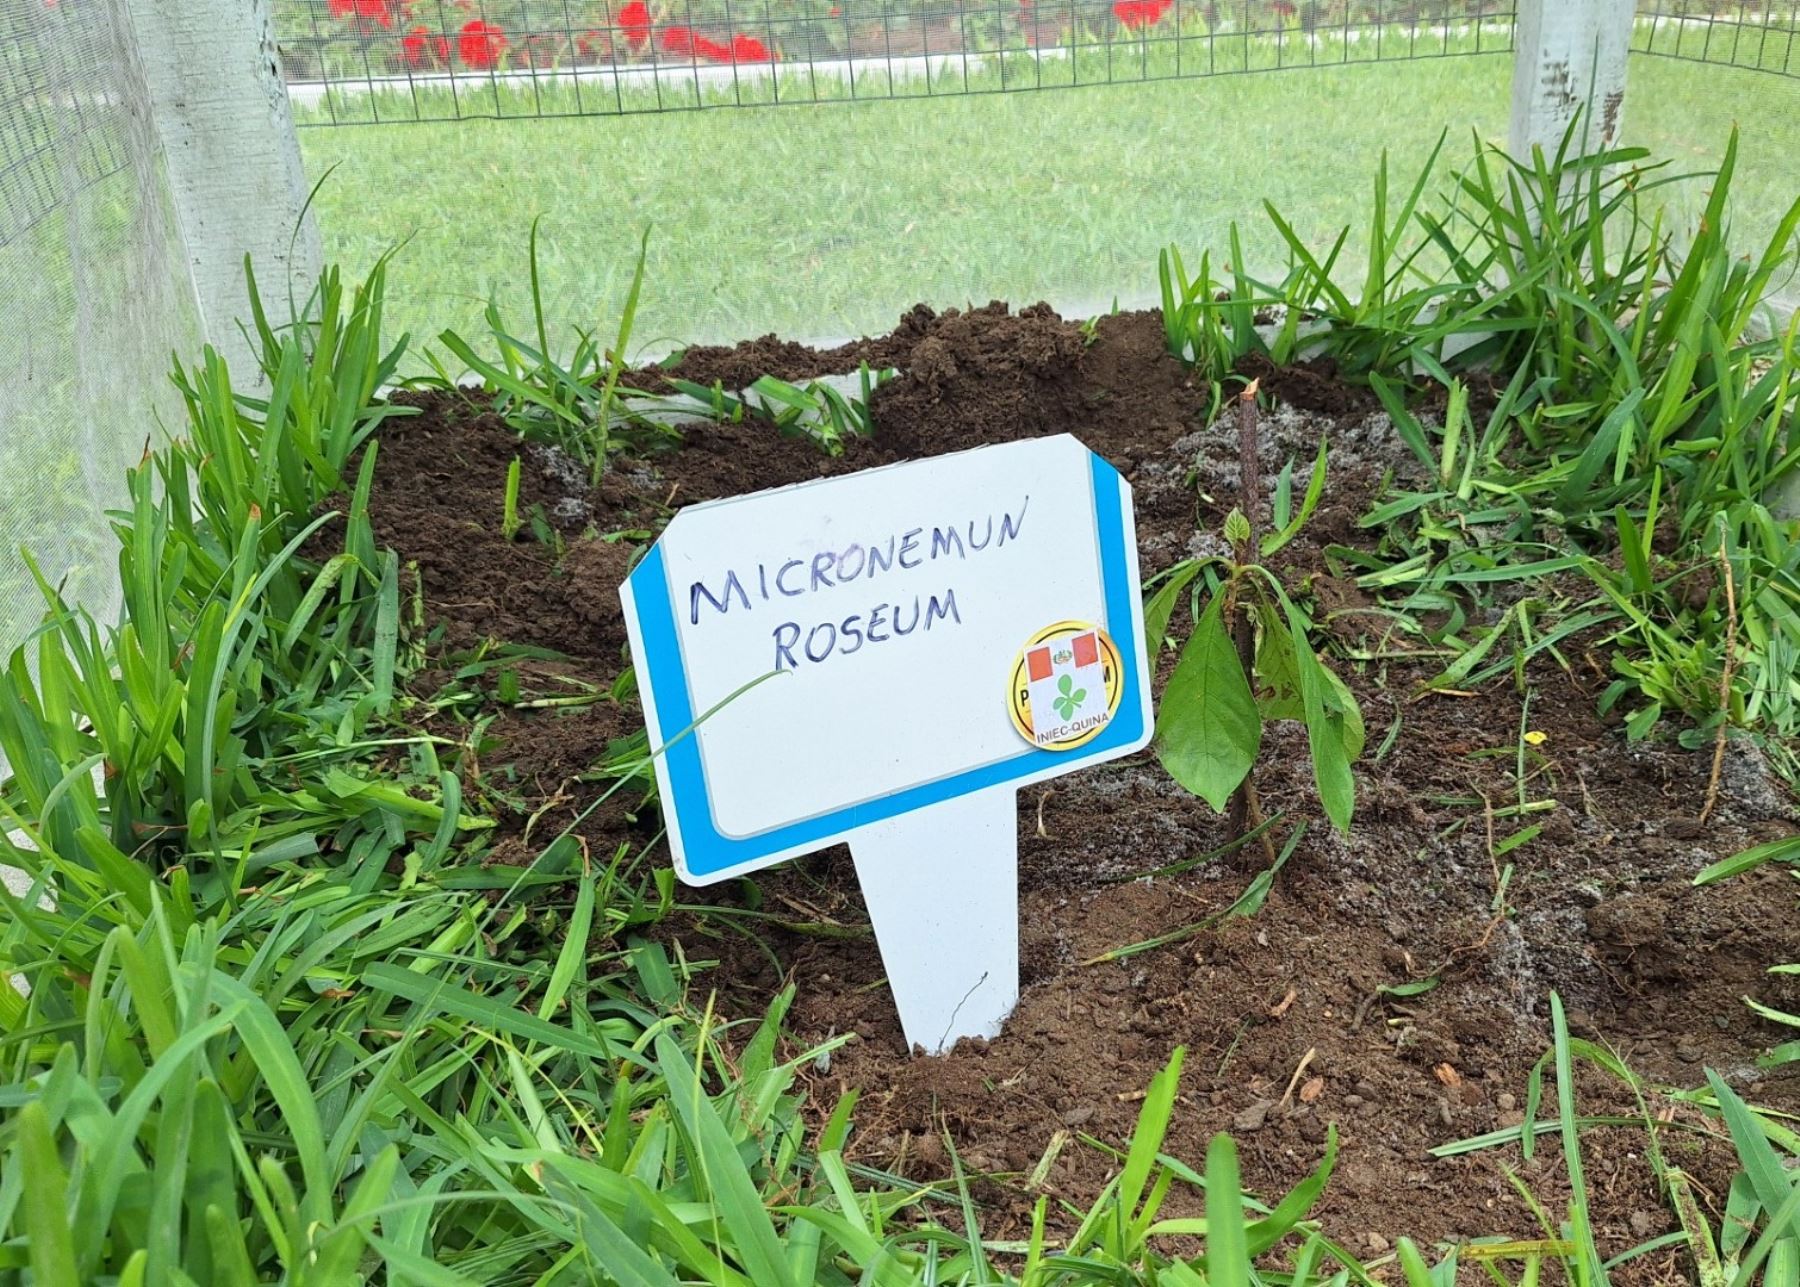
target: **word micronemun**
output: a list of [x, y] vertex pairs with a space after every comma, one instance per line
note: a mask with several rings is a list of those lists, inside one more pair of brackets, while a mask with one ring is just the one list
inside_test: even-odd
[[[782, 601], [916, 570], [940, 560], [966, 560], [991, 549], [996, 551], [1019, 539], [1031, 498], [1025, 494], [1016, 510], [970, 519], [964, 524], [913, 528], [864, 544], [853, 541], [837, 551], [826, 550], [774, 564], [760, 561], [747, 576], [728, 568], [717, 588], [697, 579], [689, 587], [689, 624], [698, 628], [705, 617], [753, 611], [761, 604], [785, 606]], [[775, 670], [795, 670], [804, 662], [818, 664], [835, 655], [850, 656], [869, 644], [884, 643], [941, 625], [963, 623], [954, 585], [939, 590], [890, 593], [887, 600], [841, 617], [807, 623], [789, 619], [775, 624], [770, 632]]]

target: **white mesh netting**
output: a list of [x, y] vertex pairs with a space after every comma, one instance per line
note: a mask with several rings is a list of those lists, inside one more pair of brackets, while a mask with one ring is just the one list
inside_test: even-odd
[[29, 545], [45, 575], [107, 619], [117, 597], [105, 513], [123, 494], [123, 474], [176, 400], [166, 376], [172, 349], [192, 358], [200, 328], [178, 230], [170, 209], [156, 130], [141, 81], [123, 0], [12, 0], [0, 7], [0, 302], [0, 352], [7, 362], [0, 395], [0, 649], [10, 651], [39, 618], [43, 605], [20, 548]]

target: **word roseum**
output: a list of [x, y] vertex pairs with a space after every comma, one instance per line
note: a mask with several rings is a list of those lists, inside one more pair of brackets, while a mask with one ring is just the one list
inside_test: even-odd
[[[704, 619], [754, 611], [757, 606], [853, 587], [864, 582], [897, 577], [938, 561], [963, 561], [990, 550], [998, 550], [1019, 540], [1031, 497], [1027, 494], [1016, 510], [955, 523], [891, 533], [868, 544], [852, 542], [840, 548], [774, 562], [759, 562], [744, 572], [728, 567], [718, 581], [695, 580], [689, 587], [689, 624], [698, 627]], [[775, 670], [790, 670], [858, 652], [864, 647], [963, 622], [953, 587], [934, 592], [889, 592], [888, 600], [854, 612], [805, 625], [797, 620], [782, 620], [771, 631]]]

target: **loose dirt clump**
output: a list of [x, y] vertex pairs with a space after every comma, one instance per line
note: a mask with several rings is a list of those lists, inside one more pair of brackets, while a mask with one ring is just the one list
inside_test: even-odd
[[628, 387], [652, 391], [668, 389], [667, 376], [710, 387], [716, 383], [728, 391], [742, 390], [765, 375], [793, 383], [857, 371], [863, 365], [878, 371], [904, 364], [920, 339], [930, 333], [939, 316], [922, 303], [908, 312], [890, 334], [874, 339], [863, 338], [823, 350], [772, 335], [730, 346], [696, 345], [683, 350], [671, 365], [633, 373], [622, 381]]
[[[1101, 1191], [1117, 1160], [1086, 1140], [1120, 1147], [1131, 1134], [1141, 1090], [1179, 1044], [1189, 1053], [1167, 1153], [1198, 1163], [1213, 1131], [1235, 1132], [1249, 1184], [1273, 1196], [1317, 1166], [1335, 1130], [1342, 1155], [1318, 1214], [1354, 1251], [1377, 1252], [1403, 1233], [1423, 1240], [1540, 1232], [1505, 1173], [1512, 1166], [1554, 1212], [1567, 1193], [1555, 1147], [1434, 1157], [1434, 1146], [1520, 1123], [1528, 1075], [1548, 1042], [1548, 994], [1560, 992], [1578, 1034], [1607, 1041], [1654, 1086], [1693, 1087], [1710, 1065], [1759, 1103], [1800, 1110], [1800, 1082], [1754, 1061], [1785, 1034], [1744, 1008], [1741, 996], [1800, 1009], [1800, 981], [1765, 969], [1800, 957], [1800, 925], [1786, 878], [1772, 872], [1696, 890], [1692, 876], [1716, 858], [1795, 829], [1790, 803], [1746, 744], [1730, 749], [1717, 813], [1700, 823], [1711, 757], [1660, 739], [1634, 745], [1597, 710], [1605, 660], [1568, 647], [1569, 670], [1534, 662], [1521, 692], [1506, 680], [1468, 696], [1423, 691], [1442, 659], [1410, 655], [1390, 640], [1330, 546], [1369, 543], [1360, 523], [1386, 477], [1416, 467], [1372, 399], [1321, 368], [1280, 369], [1247, 369], [1282, 401], [1265, 417], [1263, 476], [1271, 481], [1291, 457], [1300, 491], [1321, 436], [1330, 440], [1326, 501], [1277, 565], [1357, 659], [1333, 661], [1359, 698], [1369, 731], [1352, 834], [1336, 834], [1318, 813], [1303, 729], [1271, 725], [1257, 777], [1265, 809], [1306, 830], [1257, 913], [1196, 930], [1246, 892], [1261, 854], [1197, 861], [1226, 842], [1225, 822], [1173, 784], [1148, 754], [1073, 775], [1020, 795], [1022, 997], [1003, 1033], [936, 1059], [912, 1055], [902, 1039], [849, 862], [836, 850], [686, 899], [755, 904], [775, 920], [681, 915], [664, 924], [727, 1016], [756, 1016], [787, 980], [799, 985], [789, 1024], [799, 1049], [845, 1032], [859, 1037], [806, 1074], [820, 1121], [848, 1089], [862, 1090], [849, 1157], [924, 1180], [949, 1173], [946, 1138], [980, 1182], [986, 1234], [1021, 1237], [1039, 1193], [1049, 1193], [1054, 1232]], [[387, 426], [370, 506], [379, 537], [415, 565], [444, 662], [488, 639], [560, 652], [520, 677], [533, 691], [611, 690], [628, 663], [614, 589], [642, 541], [683, 504], [996, 441], [1070, 431], [1131, 480], [1145, 577], [1209, 546], [1236, 497], [1235, 429], [1206, 424], [1212, 392], [1164, 352], [1160, 319], [1144, 312], [1101, 318], [1090, 335], [1045, 307], [913, 312], [892, 335], [823, 354], [771, 341], [688, 354], [674, 370], [743, 385], [765, 371], [800, 379], [878, 355], [901, 370], [874, 398], [876, 436], [833, 458], [757, 423], [688, 427], [680, 449], [617, 462], [598, 491], [539, 452], [524, 454], [523, 497], [558, 518], [555, 544], [498, 534], [502, 481], [518, 439], [458, 394], [414, 395], [421, 415]], [[522, 816], [561, 826], [600, 794], [588, 771], [641, 725], [630, 695], [564, 710], [489, 703], [481, 779], [521, 815], [501, 820], [502, 843], [526, 854]], [[1674, 1227], [1645, 1159], [1643, 1131], [1609, 1127], [1583, 1135], [1598, 1236], [1608, 1255]], [[1733, 1167], [1729, 1146], [1689, 1106], [1661, 1098], [1664, 1146], [1704, 1191], [1723, 1195]], [[581, 823], [592, 853], [651, 844], [656, 814], [622, 795]], [[1621, 1088], [1583, 1076], [1585, 1110], [1635, 1113]], [[1622, 1268], [1625, 1282], [1680, 1275], [1672, 1249]], [[1523, 783], [1517, 776], [1521, 729], [1536, 732]], [[1199, 1196], [1179, 1185], [1171, 1209], [1198, 1211]], [[1127, 955], [1118, 950], [1166, 934], [1168, 945]]]
[[1331, 358], [1314, 359], [1279, 368], [1264, 354], [1250, 354], [1236, 365], [1236, 374], [1246, 379], [1254, 379], [1264, 391], [1277, 400], [1300, 411], [1326, 417], [1339, 424], [1351, 422], [1380, 407], [1380, 401], [1370, 390], [1349, 385], [1340, 380], [1335, 363]]

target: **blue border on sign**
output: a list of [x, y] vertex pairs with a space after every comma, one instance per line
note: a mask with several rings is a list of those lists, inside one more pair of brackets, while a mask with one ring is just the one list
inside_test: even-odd
[[1050, 767], [1070, 767], [1138, 741], [1144, 734], [1143, 704], [1129, 690], [1136, 680], [1138, 606], [1131, 591], [1120, 480], [1115, 468], [1091, 450], [1089, 454], [1108, 631], [1119, 648], [1123, 689], [1119, 713], [1097, 738], [1072, 752], [1054, 752], [1028, 746], [1014, 757], [749, 837], [733, 838], [720, 833], [713, 822], [703, 763], [696, 737], [679, 735], [694, 723], [695, 715], [676, 634], [676, 622], [660, 543], [652, 547], [631, 577], [647, 668], [640, 680], [664, 737], [679, 736], [665, 751], [665, 763], [686, 867], [692, 876], [705, 877], [810, 843], [823, 844], [849, 830], [990, 787], [1025, 778]]

